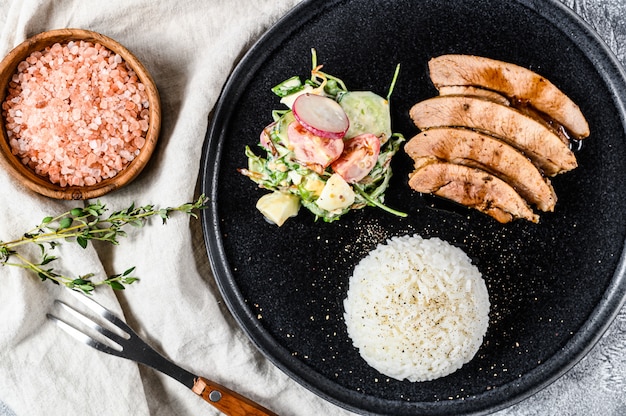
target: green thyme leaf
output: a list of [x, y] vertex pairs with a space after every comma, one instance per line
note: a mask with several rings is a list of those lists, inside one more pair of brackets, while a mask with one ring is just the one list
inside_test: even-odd
[[40, 265], [46, 265], [57, 259], [57, 257], [53, 256], [44, 255], [44, 257], [41, 262]]
[[57, 230], [60, 230], [65, 229], [70, 227], [73, 221], [73, 219], [69, 217], [65, 217], [60, 220], [59, 223]]
[[124, 290], [125, 288], [125, 286], [118, 281], [116, 280], [108, 281], [107, 279], [106, 284], [108, 285], [115, 290]]
[[88, 239], [82, 236], [77, 236], [76, 238], [76, 242], [84, 249], [86, 248], [88, 243]]

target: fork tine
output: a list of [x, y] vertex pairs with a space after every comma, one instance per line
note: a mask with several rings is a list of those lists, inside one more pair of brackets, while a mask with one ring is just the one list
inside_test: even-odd
[[71, 336], [79, 341], [84, 343], [100, 351], [113, 355], [121, 357], [122, 355], [121, 350], [118, 350], [96, 340], [87, 335], [72, 325], [57, 317], [48, 313], [46, 314], [47, 318], [54, 322], [57, 326], [63, 330]]
[[99, 315], [106, 319], [122, 330], [128, 334], [132, 336], [136, 334], [133, 329], [128, 326], [127, 324], [114, 314], [91, 298], [83, 294], [73, 290], [69, 290], [69, 292], [84, 304]]
[[127, 337], [121, 336], [101, 326], [93, 320], [88, 317], [71, 306], [60, 300], [55, 300], [55, 303], [59, 304], [63, 309], [67, 311], [79, 320], [84, 324], [100, 333], [112, 341], [119, 345], [122, 350], [123, 348], [124, 341], [128, 339]]

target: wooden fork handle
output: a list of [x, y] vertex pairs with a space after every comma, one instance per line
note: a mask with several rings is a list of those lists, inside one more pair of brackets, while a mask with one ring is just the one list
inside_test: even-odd
[[197, 377], [191, 390], [209, 403], [225, 414], [231, 416], [244, 416], [248, 415], [257, 416], [278, 416], [277, 414], [269, 410], [257, 403], [219, 384], [202, 377]]

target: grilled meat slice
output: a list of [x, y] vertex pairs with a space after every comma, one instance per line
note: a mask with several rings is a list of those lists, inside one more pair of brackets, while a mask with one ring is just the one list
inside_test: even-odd
[[529, 104], [533, 107], [564, 126], [575, 138], [582, 139], [589, 136], [589, 126], [579, 107], [566, 95], [546, 78], [526, 68], [517, 65], [483, 57], [468, 55], [458, 55], [452, 54], [432, 58], [429, 62], [429, 69], [432, 82], [438, 89], [445, 86], [475, 86], [499, 92], [509, 98]]
[[513, 147], [494, 137], [471, 130], [459, 128], [435, 128], [421, 132], [406, 143], [404, 150], [409, 156], [415, 160], [419, 158], [433, 158], [444, 161], [482, 169], [496, 176], [511, 185], [522, 197], [542, 211], [553, 212], [557, 198], [554, 190], [549, 180], [543, 176], [532, 162]]
[[574, 169], [577, 165], [575, 155], [563, 141], [550, 129], [533, 118], [511, 107], [502, 105], [486, 99], [475, 97], [450, 95], [434, 97], [415, 104], [410, 110], [410, 115], [416, 126], [422, 130], [438, 127], [465, 127], [487, 133], [501, 139], [520, 150], [536, 164], [546, 175], [551, 176]]
[[523, 198], [509, 185], [495, 176], [482, 170], [452, 163], [435, 161], [431, 159], [421, 158], [416, 161], [416, 169], [409, 175], [409, 184], [412, 189], [419, 192], [433, 194], [456, 202], [467, 207], [473, 208], [492, 217], [501, 223], [507, 223], [516, 219], [521, 218], [537, 223], [539, 218], [531, 209]]
[[526, 103], [523, 104], [516, 100], [513, 104], [508, 98], [497, 92], [478, 87], [470, 86], [443, 86], [439, 88], [439, 95], [459, 95], [483, 98], [490, 100], [496, 103], [508, 106], [512, 106], [521, 112], [533, 118], [543, 124], [557, 135], [565, 143], [569, 146], [570, 138], [565, 128], [560, 124]]

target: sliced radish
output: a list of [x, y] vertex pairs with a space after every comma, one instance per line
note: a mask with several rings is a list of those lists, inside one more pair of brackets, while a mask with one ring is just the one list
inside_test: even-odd
[[290, 145], [294, 152], [295, 158], [302, 163], [319, 165], [325, 168], [328, 166], [342, 154], [344, 144], [342, 140], [336, 140], [318, 136], [305, 129], [299, 122], [295, 121], [288, 125], [288, 134]]
[[349, 127], [349, 120], [344, 110], [337, 102], [330, 98], [313, 94], [302, 94], [294, 101], [292, 109], [295, 117], [301, 125], [315, 135], [326, 138], [335, 139], [342, 139]]

